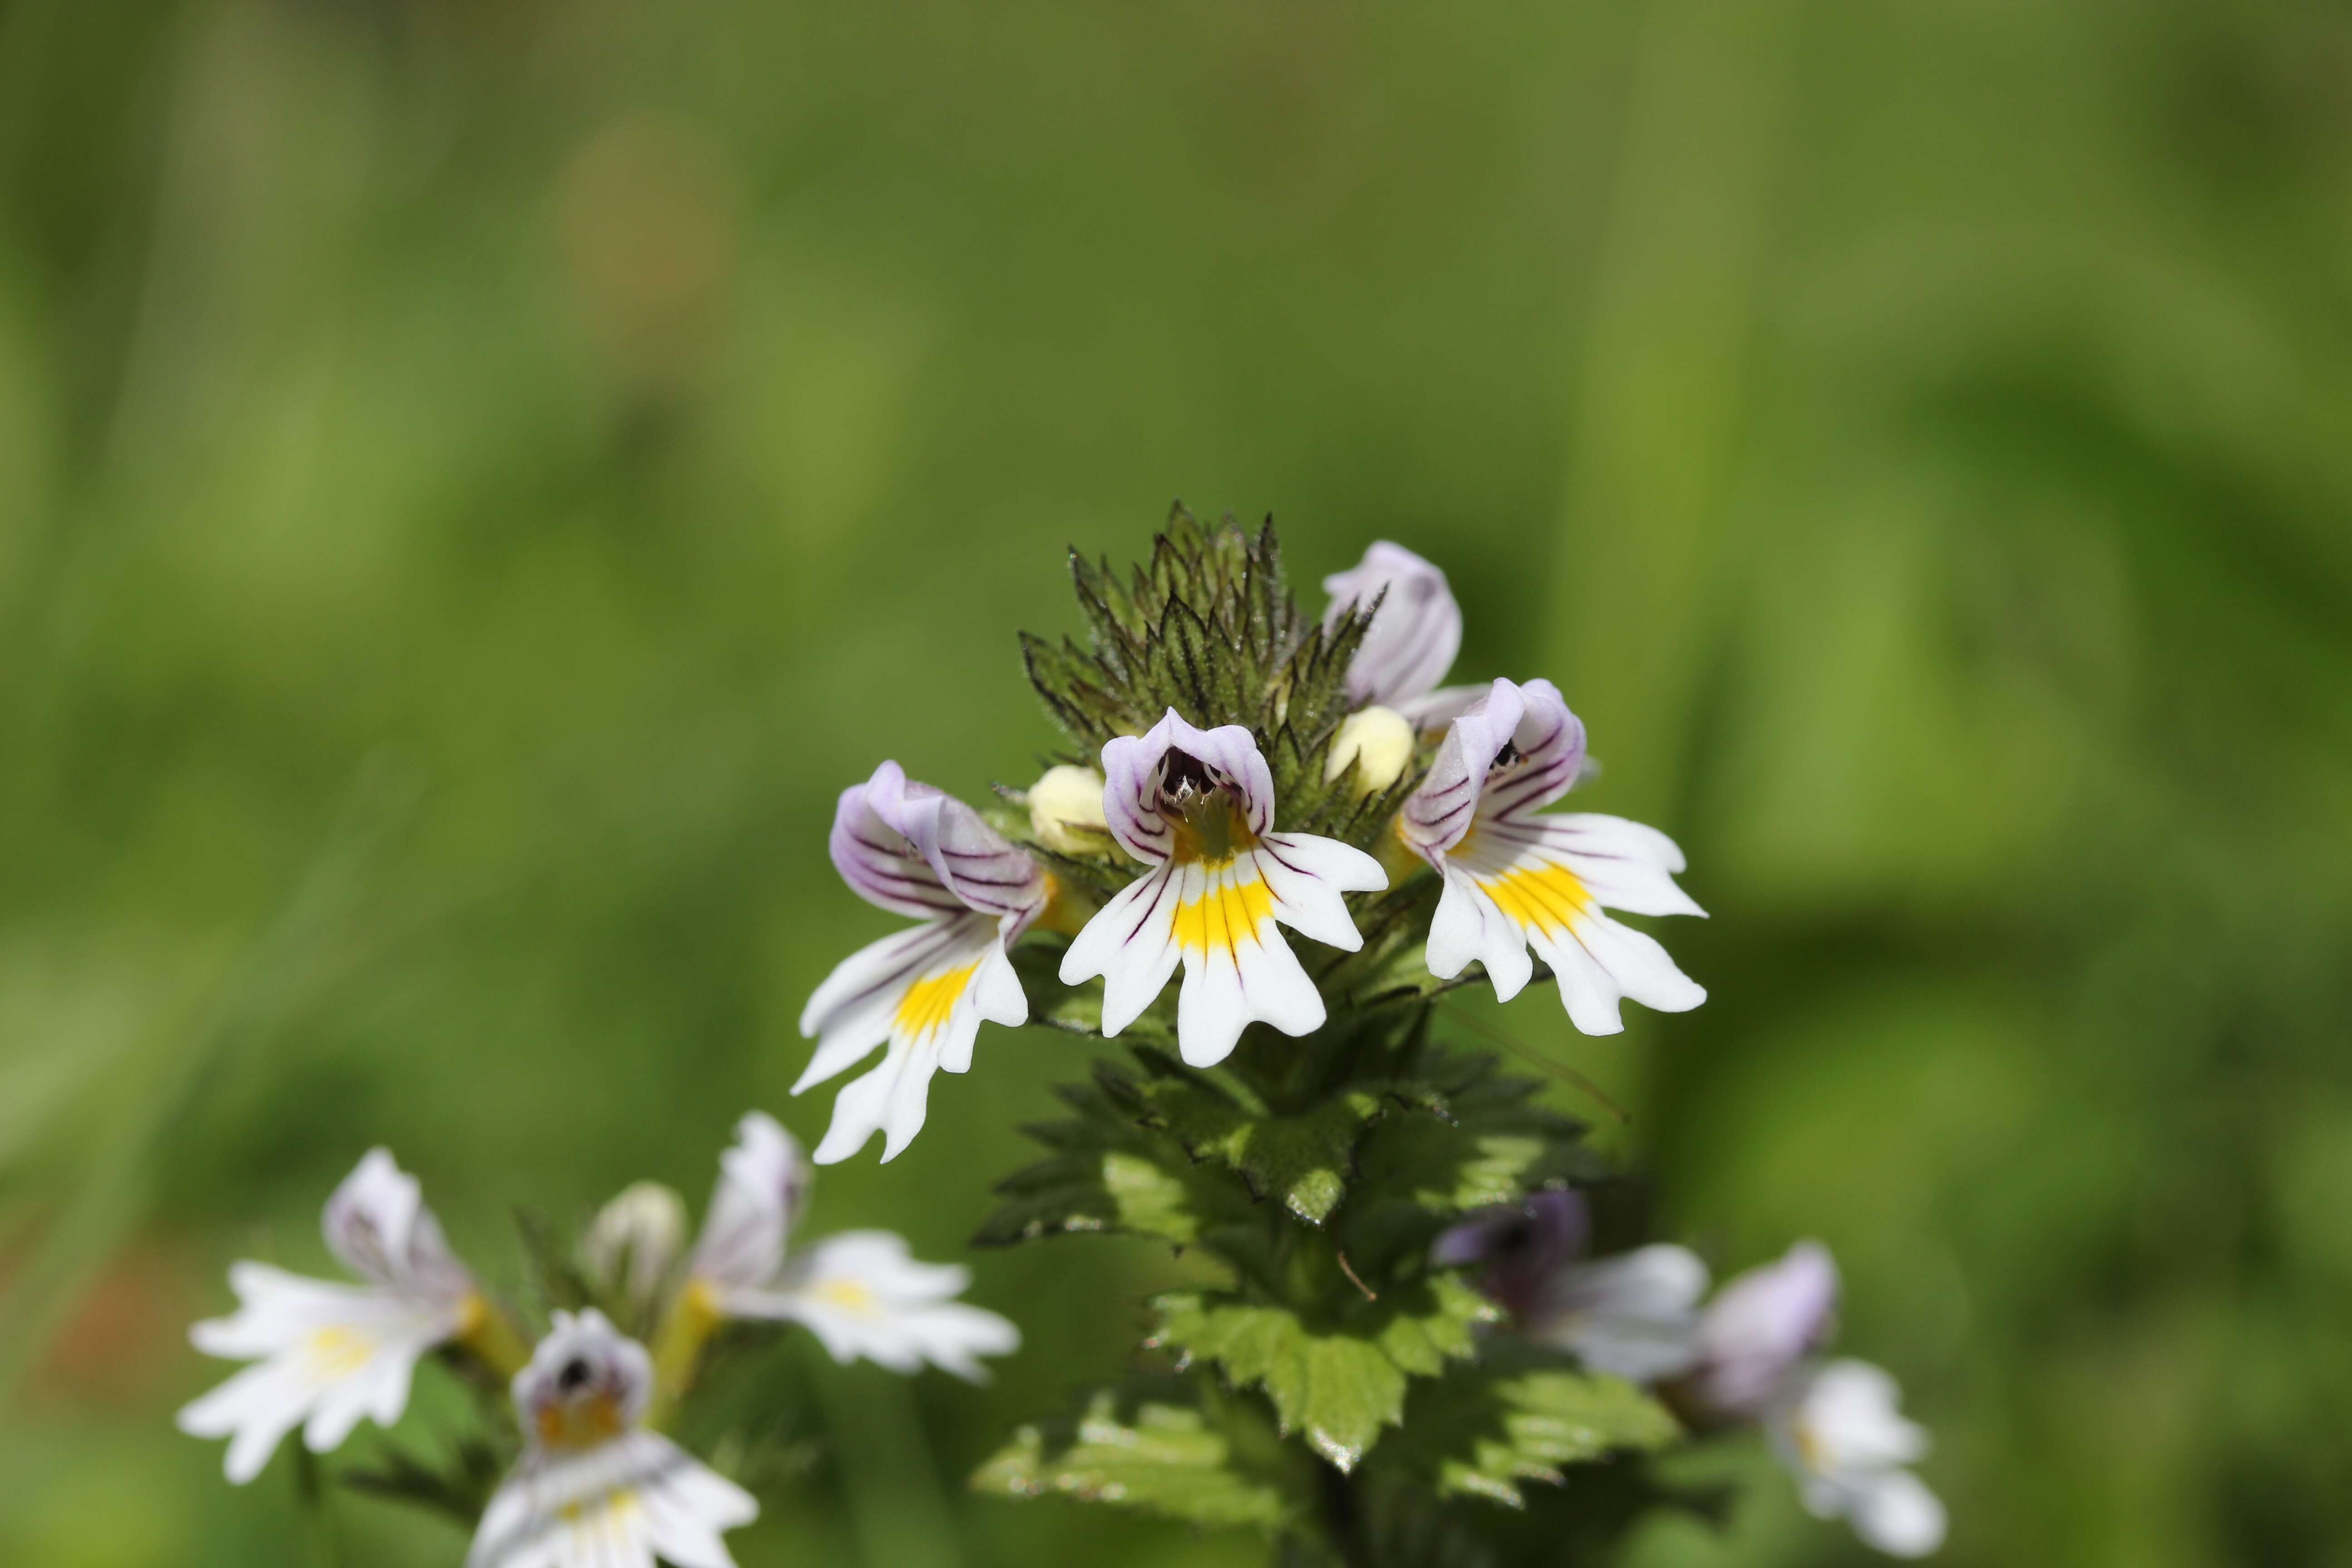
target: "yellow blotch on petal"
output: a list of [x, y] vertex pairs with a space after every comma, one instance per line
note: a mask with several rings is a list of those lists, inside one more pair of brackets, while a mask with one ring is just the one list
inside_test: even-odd
[[371, 1359], [374, 1347], [370, 1340], [347, 1328], [330, 1326], [313, 1331], [305, 1341], [304, 1352], [311, 1372], [322, 1378], [340, 1378], [357, 1371]]
[[813, 1293], [827, 1304], [856, 1315], [869, 1317], [875, 1315], [877, 1304], [872, 1290], [862, 1282], [854, 1279], [837, 1278], [825, 1280], [815, 1288]]
[[1255, 941], [1259, 924], [1272, 913], [1273, 895], [1262, 878], [1253, 875], [1245, 881], [1222, 882], [1199, 898], [1180, 903], [1173, 919], [1173, 934], [1180, 946], [1190, 952], [1232, 952], [1244, 940]]
[[1479, 884], [1504, 914], [1522, 928], [1554, 932], [1566, 931], [1591, 909], [1592, 900], [1580, 880], [1564, 865], [1548, 862], [1517, 867], [1496, 878], [1480, 879]]
[[896, 1011], [893, 1031], [916, 1037], [944, 1026], [956, 1001], [960, 998], [978, 967], [978, 960], [946, 972], [916, 981], [908, 989]]

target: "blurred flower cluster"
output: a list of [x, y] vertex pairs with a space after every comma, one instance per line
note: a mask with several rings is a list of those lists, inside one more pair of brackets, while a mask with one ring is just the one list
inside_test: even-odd
[[328, 1247], [362, 1283], [315, 1280], [250, 1260], [230, 1270], [239, 1310], [192, 1331], [199, 1350], [253, 1363], [180, 1412], [184, 1431], [229, 1440], [225, 1467], [231, 1482], [249, 1482], [295, 1427], [314, 1455], [340, 1447], [363, 1417], [387, 1429], [402, 1417], [420, 1360], [446, 1359], [482, 1395], [481, 1432], [442, 1468], [391, 1448], [384, 1468], [346, 1470], [345, 1481], [444, 1508], [477, 1529], [468, 1568], [567, 1568], [667, 1561], [690, 1568], [731, 1563], [719, 1536], [757, 1516], [753, 1497], [664, 1435], [694, 1386], [715, 1332], [727, 1322], [803, 1325], [840, 1362], [866, 1358], [905, 1373], [929, 1364], [977, 1380], [981, 1357], [1011, 1352], [1020, 1337], [1005, 1319], [960, 1301], [965, 1270], [914, 1261], [900, 1237], [873, 1229], [828, 1236], [799, 1249], [788, 1245], [810, 1190], [810, 1169], [794, 1140], [768, 1115], [743, 1116], [698, 1234], [688, 1247], [685, 1204], [666, 1186], [639, 1183], [604, 1205], [571, 1258], [535, 1258], [542, 1293], [564, 1299], [534, 1344], [516, 1307], [491, 1292], [451, 1249], [416, 1181], [383, 1149], [372, 1150], [327, 1202], [322, 1226]]

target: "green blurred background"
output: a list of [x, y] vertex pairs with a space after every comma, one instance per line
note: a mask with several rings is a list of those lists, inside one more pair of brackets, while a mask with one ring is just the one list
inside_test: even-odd
[[[1279, 521], [1303, 586], [1387, 536], [1439, 560], [1470, 617], [1460, 677], [1551, 675], [1588, 719], [1608, 771], [1589, 799], [1675, 831], [1712, 919], [1661, 931], [1711, 1002], [1586, 1041], [1542, 994], [1488, 1017], [1636, 1108], [1612, 1142], [1657, 1172], [1662, 1227], [1735, 1268], [1817, 1235], [1847, 1268], [1846, 1348], [1892, 1366], [1940, 1444], [1925, 1473], [1953, 1507], [1952, 1563], [2352, 1564], [2352, 15], [2290, 0], [1665, 0], [1481, 9], [1286, 1], [822, 8], [698, 0], [0, 0], [0, 1561], [47, 1567], [455, 1562], [458, 1532], [362, 1500], [305, 1526], [286, 1460], [239, 1491], [169, 1415], [225, 1370], [184, 1347], [239, 1254], [320, 1267], [317, 1205], [367, 1144], [390, 1143], [485, 1270], [509, 1278], [511, 1205], [570, 1218], [640, 1175], [705, 1194], [734, 1117], [758, 1104], [814, 1136], [831, 1095], [791, 1100], [801, 1001], [835, 959], [893, 924], [840, 887], [823, 851], [831, 797], [886, 755], [961, 794], [1030, 778], [1050, 731], [1022, 681], [1012, 632], [1071, 628], [1059, 550], [1137, 553], [1171, 499]], [[1163, 1256], [1107, 1240], [976, 1257], [976, 1299], [1018, 1315], [1031, 1341], [985, 1391], [789, 1357], [773, 1386], [822, 1458], [737, 1550], [756, 1564], [1248, 1563], [1253, 1542], [959, 1490], [1004, 1427], [1120, 1362]], [[828, 1171], [812, 1225], [889, 1224], [951, 1259], [1083, 1048], [992, 1027], [906, 1157]], [[1641, 1568], [1864, 1561], [1738, 1444], [1701, 1462], [1758, 1479], [1727, 1536], [1668, 1521], [1635, 1543]], [[411, 1416], [422, 1442], [452, 1419], [437, 1384]]]

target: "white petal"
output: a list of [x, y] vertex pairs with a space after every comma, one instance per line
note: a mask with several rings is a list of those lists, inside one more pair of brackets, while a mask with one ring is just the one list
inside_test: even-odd
[[1260, 874], [1276, 899], [1275, 918], [1311, 939], [1347, 952], [1360, 951], [1363, 941], [1341, 897], [1346, 892], [1383, 890], [1388, 885], [1387, 874], [1371, 856], [1332, 839], [1310, 835], [1268, 835], [1253, 855]]
[[289, 1365], [266, 1363], [249, 1367], [180, 1410], [175, 1421], [181, 1429], [194, 1436], [232, 1438], [225, 1458], [225, 1476], [233, 1484], [243, 1485], [257, 1475], [280, 1440], [304, 1419], [314, 1391]]
[[407, 1402], [409, 1371], [425, 1352], [457, 1332], [468, 1308], [466, 1300], [420, 1299], [394, 1287], [341, 1285], [244, 1261], [229, 1267], [229, 1283], [238, 1295], [238, 1310], [231, 1316], [196, 1324], [188, 1337], [208, 1353], [258, 1361], [179, 1412], [180, 1427], [199, 1436], [231, 1438], [226, 1463], [231, 1481], [251, 1480], [289, 1431], [309, 1420], [313, 1447], [325, 1448], [341, 1441], [363, 1415], [389, 1426]]
[[1603, 907], [1645, 915], [1689, 914], [1704, 917], [1705, 911], [1672, 880], [1682, 858], [1664, 835], [1620, 818], [1563, 813], [1480, 828], [1495, 839], [1524, 845], [1528, 858], [1566, 863], [1589, 895]]
[[[876, 1131], [882, 1131], [889, 1118], [893, 1094], [908, 1065], [911, 1045], [887, 1053], [880, 1063], [843, 1087], [836, 1095], [832, 1119], [811, 1158], [818, 1166], [835, 1163], [860, 1151]], [[928, 1063], [919, 1068], [928, 1083], [929, 1070], [936, 1063]]]
[[1705, 1002], [1706, 991], [1683, 974], [1655, 940], [1624, 926], [1592, 909], [1577, 915], [1565, 931], [1540, 928], [1529, 933], [1530, 945], [1556, 970], [1568, 1016], [1581, 1032], [1596, 1035], [1616, 1033], [1622, 1029], [1618, 1003], [1627, 997], [1663, 1012], [1686, 1011]]
[[1908, 1470], [1897, 1469], [1879, 1473], [1855, 1488], [1849, 1510], [1855, 1534], [1868, 1546], [1895, 1557], [1914, 1558], [1930, 1554], [1941, 1545], [1947, 1533], [1947, 1516], [1943, 1504], [1928, 1488]]
[[752, 1498], [658, 1435], [636, 1430], [583, 1452], [530, 1451], [491, 1500], [466, 1559], [467, 1568], [629, 1568], [652, 1562], [655, 1552], [681, 1568], [733, 1568], [718, 1532], [752, 1521], [758, 1509]]
[[1123, 890], [1091, 919], [1066, 952], [1058, 971], [1064, 984], [1076, 984], [1098, 975], [1106, 980], [1101, 1033], [1114, 1037], [1153, 1002], [1173, 973], [1181, 956], [1174, 937], [1179, 868], [1171, 864], [1160, 866]]
[[1572, 1349], [1592, 1369], [1644, 1383], [1687, 1370], [1698, 1360], [1696, 1306], [1708, 1280], [1706, 1266], [1694, 1253], [1671, 1244], [1659, 1244], [1566, 1269], [1538, 1335]]
[[1178, 1005], [1179, 1047], [1184, 1060], [1194, 1066], [1212, 1066], [1228, 1057], [1249, 1021], [1264, 1020], [1287, 1035], [1302, 1035], [1320, 1026], [1327, 1016], [1319, 994], [1278, 931], [1273, 906], [1274, 893], [1260, 873], [1255, 855], [1215, 865], [1191, 862], [1178, 867], [1178, 901], [1172, 933], [1181, 949], [1184, 976]]
[[720, 1155], [721, 1171], [688, 1268], [694, 1275], [722, 1284], [757, 1285], [772, 1279], [783, 1256], [791, 1226], [806, 1199], [812, 1178], [809, 1161], [795, 1139], [770, 1116], [754, 1110], [739, 1121], [736, 1142]]
[[969, 950], [976, 953], [995, 937], [997, 921], [989, 916], [965, 914], [934, 921], [900, 931], [861, 949], [838, 964], [814, 993], [799, 1021], [803, 1037], [823, 1036], [816, 1053], [793, 1090], [795, 1094], [847, 1068], [887, 1037], [889, 1021], [910, 983], [956, 952]]
[[828, 1237], [788, 1266], [784, 1278], [773, 1290], [726, 1293], [721, 1301], [732, 1315], [796, 1321], [812, 1330], [838, 1362], [866, 1358], [905, 1373], [927, 1362], [974, 1381], [982, 1375], [976, 1356], [1006, 1353], [1019, 1346], [1018, 1330], [999, 1315], [952, 1300], [967, 1283], [968, 1272], [955, 1266], [928, 1265], [910, 1258], [903, 1238], [883, 1231], [858, 1231]]
[[1899, 1414], [1900, 1389], [1893, 1376], [1879, 1367], [1857, 1360], [1841, 1359], [1814, 1372], [1803, 1393], [1801, 1419], [1806, 1430], [1810, 1450], [1821, 1456], [1822, 1469], [1884, 1468], [1914, 1462], [1925, 1456], [1929, 1445], [1926, 1430]]
[[1498, 1000], [1508, 1001], [1526, 986], [1534, 973], [1524, 933], [1509, 921], [1467, 872], [1449, 864], [1442, 872], [1444, 885], [1438, 908], [1433, 916], [1425, 954], [1429, 969], [1439, 979], [1453, 979], [1474, 959], [1484, 963]]

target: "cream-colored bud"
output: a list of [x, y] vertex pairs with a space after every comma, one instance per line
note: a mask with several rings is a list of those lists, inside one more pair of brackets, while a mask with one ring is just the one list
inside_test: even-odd
[[1032, 826], [1040, 844], [1062, 854], [1079, 855], [1103, 852], [1108, 847], [1108, 829], [1103, 804], [1105, 779], [1091, 768], [1065, 764], [1052, 767], [1025, 793]]
[[662, 1184], [648, 1181], [633, 1184], [606, 1204], [598, 1214], [582, 1245], [581, 1265], [589, 1283], [601, 1293], [618, 1298], [633, 1310], [646, 1308], [667, 1282], [683, 1248], [688, 1225], [686, 1205], [677, 1193]]
[[1403, 715], [1389, 708], [1372, 704], [1352, 714], [1343, 722], [1334, 739], [1325, 772], [1327, 781], [1338, 779], [1352, 762], [1357, 765], [1357, 788], [1361, 795], [1371, 795], [1386, 789], [1401, 776], [1412, 759], [1416, 742], [1414, 727]]

